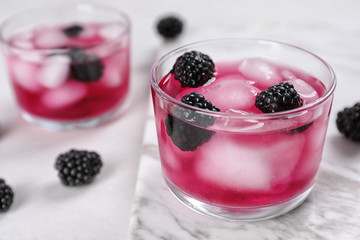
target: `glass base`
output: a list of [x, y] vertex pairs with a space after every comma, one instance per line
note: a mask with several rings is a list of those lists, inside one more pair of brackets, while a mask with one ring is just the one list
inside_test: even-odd
[[118, 117], [124, 113], [128, 109], [129, 103], [129, 99], [126, 99], [121, 105], [120, 107], [117, 107], [113, 110], [99, 116], [92, 118], [83, 120], [73, 121], [63, 121], [51, 120], [43, 118], [38, 117], [31, 114], [22, 110], [20, 113], [21, 117], [27, 122], [37, 126], [48, 130], [57, 131], [68, 131], [75, 130], [86, 129], [98, 126], [106, 122], [108, 122]]
[[286, 201], [276, 204], [259, 207], [228, 207], [216, 205], [212, 205], [205, 203], [193, 198], [186, 194], [185, 194], [175, 186], [165, 177], [165, 180], [171, 192], [184, 204], [188, 207], [197, 212], [207, 216], [228, 220], [239, 221], [248, 221], [263, 220], [273, 218], [281, 215], [286, 213], [302, 204], [306, 199], [309, 195], [313, 187], [313, 184], [305, 191], [301, 194], [294, 197]]

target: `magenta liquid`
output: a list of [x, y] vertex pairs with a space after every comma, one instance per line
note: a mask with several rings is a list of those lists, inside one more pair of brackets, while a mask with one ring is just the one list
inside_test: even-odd
[[10, 76], [18, 103], [21, 109], [31, 115], [41, 118], [62, 121], [84, 120], [99, 116], [114, 110], [124, 102], [129, 88], [129, 40], [127, 36], [121, 36], [124, 26], [117, 23], [109, 23], [105, 24], [89, 24], [81, 25], [82, 30], [71, 37], [64, 33], [64, 29], [72, 25], [51, 26], [40, 26], [19, 32], [7, 41], [10, 47], [5, 51]]
[[[203, 202], [214, 205], [232, 207], [256, 207], [277, 204], [295, 197], [311, 187], [314, 182], [321, 158], [328, 119], [328, 114], [310, 111], [297, 119], [251, 121], [251, 113], [262, 114], [255, 106], [255, 98], [260, 92], [277, 83], [287, 81], [291, 82], [303, 100], [304, 105], [310, 104], [325, 94], [326, 89], [320, 81], [307, 74], [285, 66], [276, 64], [260, 59], [247, 59], [237, 62], [229, 62], [215, 63], [216, 69], [215, 78], [209, 83], [197, 88], [182, 88], [179, 82], [175, 80], [173, 74], [169, 74], [162, 79], [159, 85], [167, 94], [181, 101], [182, 96], [191, 92], [195, 91], [203, 95], [224, 112], [230, 112], [250, 117], [248, 122], [232, 122], [220, 117], [216, 118], [214, 125], [206, 128], [214, 133], [208, 141], [193, 151], [181, 151], [167, 134], [165, 121], [167, 116], [171, 111], [165, 113], [153, 94], [160, 153], [164, 175], [167, 180], [185, 194]], [[227, 129], [222, 130], [219, 126], [225, 125]]]

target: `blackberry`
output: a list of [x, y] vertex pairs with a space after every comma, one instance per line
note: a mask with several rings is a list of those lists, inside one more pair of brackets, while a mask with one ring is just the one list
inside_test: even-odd
[[[211, 101], [207, 100], [206, 100], [204, 96], [196, 92], [191, 93], [183, 96], [181, 100], [182, 100], [182, 102], [192, 106], [207, 110], [219, 112], [221, 110], [216, 106], [212, 105]], [[184, 116], [188, 123], [189, 122], [202, 127], [205, 127], [213, 125], [215, 119], [211, 116], [200, 114], [192, 110], [188, 109], [181, 108], [181, 113], [179, 114], [180, 116]], [[177, 114], [178, 108], [175, 108], [173, 112], [176, 116]]]
[[84, 82], [94, 82], [98, 81], [101, 77], [103, 73], [104, 66], [103, 64], [96, 56], [85, 53], [81, 48], [73, 48], [69, 53], [69, 55], [71, 59], [71, 73], [74, 78], [79, 81]]
[[[202, 128], [200, 127], [207, 127], [214, 124], [214, 117], [203, 114], [198, 113], [193, 110], [176, 107], [171, 114], [167, 114], [167, 117], [165, 121], [166, 131], [168, 135], [176, 146], [183, 151], [194, 151], [200, 146], [207, 142], [215, 132]], [[196, 92], [191, 93], [183, 96], [182, 101], [187, 104], [193, 106], [203, 109], [219, 112], [221, 110], [217, 107], [212, 105], [212, 103], [208, 100], [206, 100], [204, 96]], [[185, 119], [186, 121], [180, 120]]]
[[191, 51], [185, 53], [179, 57], [177, 59], [175, 63], [171, 72], [174, 73], [174, 78], [180, 82], [182, 87], [190, 87], [195, 88], [203, 85], [207, 82], [214, 76], [215, 68], [214, 64], [211, 58], [207, 55], [197, 51]]
[[59, 155], [56, 160], [55, 167], [58, 171], [58, 175], [61, 181], [64, 185], [71, 186], [75, 186], [82, 185], [90, 183], [99, 172], [102, 166], [102, 162], [100, 156], [95, 152], [85, 151], [81, 151], [73, 149], [65, 153]]
[[356, 104], [349, 108], [345, 108], [337, 114], [336, 124], [339, 131], [347, 138], [348, 138], [353, 141], [360, 141], [360, 102], [356, 103]]
[[302, 100], [299, 95], [294, 88], [293, 84], [289, 82], [281, 82], [280, 84], [274, 85], [263, 91], [257, 96], [255, 102], [255, 106], [264, 113], [271, 113], [283, 111], [296, 108], [302, 106]]
[[302, 133], [303, 132], [309, 128], [311, 127], [314, 122], [311, 122], [309, 123], [294, 129], [292, 129], [288, 131], [286, 132], [291, 135], [296, 134]]
[[76, 24], [74, 25], [73, 25], [63, 29], [64, 34], [68, 36], [69, 37], [74, 37], [78, 35], [84, 30], [82, 26]]
[[8, 210], [11, 206], [13, 202], [14, 194], [10, 186], [5, 183], [5, 180], [4, 180], [0, 178], [0, 212], [4, 212]]
[[157, 30], [159, 34], [168, 39], [173, 39], [175, 38], [182, 32], [183, 28], [183, 22], [178, 18], [173, 16], [169, 16], [161, 19], [160, 20], [157, 24]]
[[185, 151], [194, 151], [200, 146], [207, 142], [215, 132], [197, 127], [189, 124], [167, 113], [167, 119], [165, 120], [166, 130], [167, 133], [171, 138], [173, 142], [180, 150]]

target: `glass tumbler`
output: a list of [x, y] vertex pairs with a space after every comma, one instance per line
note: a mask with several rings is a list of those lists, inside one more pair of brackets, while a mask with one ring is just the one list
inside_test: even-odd
[[[320, 164], [336, 82], [336, 77], [331, 67], [319, 57], [301, 48], [284, 43], [258, 39], [219, 39], [194, 43], [173, 50], [156, 61], [151, 70], [150, 79], [158, 142], [163, 176], [171, 192], [183, 203], [192, 209], [203, 214], [220, 218], [234, 220], [252, 220], [265, 219], [281, 215], [297, 207], [307, 198], [315, 183]], [[211, 79], [203, 85], [190, 86], [179, 82], [175, 77], [174, 63], [185, 53], [194, 51], [208, 55], [214, 63], [214, 73]], [[265, 113], [255, 107], [256, 97], [263, 91], [282, 82], [290, 82], [300, 96], [302, 103], [298, 107], [280, 111]], [[218, 107], [221, 111], [213, 111], [196, 107], [182, 100], [195, 91]]]
[[123, 113], [128, 104], [130, 60], [130, 22], [128, 16], [120, 10], [102, 5], [86, 3], [76, 3], [60, 5], [49, 5], [23, 11], [16, 14], [4, 21], [0, 27], [0, 36], [4, 55], [13, 89], [22, 118], [28, 122], [52, 130], [69, 130], [93, 127]]

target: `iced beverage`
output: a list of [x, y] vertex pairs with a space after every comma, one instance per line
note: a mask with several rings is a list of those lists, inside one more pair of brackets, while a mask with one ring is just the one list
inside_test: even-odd
[[[12, 23], [15, 21], [11, 18], [2, 25], [2, 37], [4, 52], [9, 74], [19, 107], [24, 118], [29, 121], [43, 126], [58, 129], [68, 129], [94, 126], [108, 119], [125, 106], [129, 88], [129, 58], [130, 52], [129, 23], [126, 17], [115, 10], [111, 11], [107, 8], [100, 7], [84, 10], [71, 18], [61, 20], [38, 23], [32, 25], [19, 27]], [[114, 15], [112, 19], [101, 20], [99, 16], [92, 17], [97, 11], [110, 12], [108, 17]], [[75, 5], [59, 8], [60, 12], [68, 10], [64, 17], [78, 9]], [[26, 16], [20, 15], [16, 17], [22, 19]]]
[[[271, 47], [280, 44], [271, 42], [258, 42], [254, 40], [228, 40], [223, 42], [224, 47], [218, 41], [196, 44], [173, 52], [156, 63], [153, 69], [152, 90], [160, 155], [164, 176], [172, 192], [183, 202], [194, 209], [206, 214], [224, 218], [249, 220], [273, 217], [288, 211], [298, 205], [306, 198], [314, 184], [321, 160], [331, 104], [335, 78], [330, 68], [321, 60], [306, 51], [286, 45], [281, 45], [284, 49], [274, 53]], [[305, 64], [294, 64], [286, 59], [292, 54], [305, 54], [318, 64], [319, 71], [308, 71]], [[242, 45], [260, 46], [261, 52], [254, 49], [252, 55]], [[226, 58], [226, 46], [237, 54], [229, 53], [229, 59]], [[294, 51], [282, 60], [285, 50]], [[270, 47], [264, 48], [264, 43]], [[272, 57], [268, 56], [270, 50]], [[172, 61], [173, 66], [167, 62]]]

